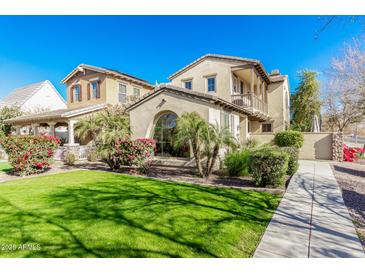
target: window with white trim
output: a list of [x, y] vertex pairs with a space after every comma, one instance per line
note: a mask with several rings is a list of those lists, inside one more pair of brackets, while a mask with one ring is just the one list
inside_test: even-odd
[[93, 81], [92, 83], [91, 81], [91, 88], [92, 94], [92, 98], [97, 98], [98, 87], [98, 83], [97, 81]]
[[183, 81], [183, 87], [187, 89], [192, 90], [192, 80], [187, 80]]
[[79, 85], [75, 85], [73, 88], [73, 97], [74, 101], [81, 101], [81, 100], [80, 86]]
[[127, 99], [127, 85], [123, 83], [119, 83], [118, 99], [119, 103], [126, 103]]
[[210, 76], [212, 77], [207, 77], [207, 91], [210, 92], [216, 92], [216, 77], [214, 76]]

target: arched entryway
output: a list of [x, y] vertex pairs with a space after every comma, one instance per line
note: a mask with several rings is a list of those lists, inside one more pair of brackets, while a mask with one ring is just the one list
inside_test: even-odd
[[178, 117], [175, 113], [171, 112], [167, 112], [160, 115], [156, 121], [153, 133], [153, 137], [156, 141], [156, 156], [173, 157], [189, 157], [189, 151], [188, 147], [179, 148], [175, 148], [173, 144], [176, 131], [176, 121]]

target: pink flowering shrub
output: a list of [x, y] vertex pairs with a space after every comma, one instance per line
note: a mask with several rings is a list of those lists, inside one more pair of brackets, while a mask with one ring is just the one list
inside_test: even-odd
[[48, 169], [53, 159], [54, 151], [58, 146], [60, 141], [57, 137], [49, 136], [9, 136], [0, 140], [0, 144], [8, 155], [8, 159], [13, 168], [14, 173], [18, 175], [28, 175], [42, 172]]
[[355, 147], [349, 147], [346, 145], [344, 145], [343, 148], [343, 160], [349, 162], [355, 162], [359, 159], [359, 155], [364, 152], [364, 150], [363, 148]]
[[142, 174], [147, 172], [153, 157], [156, 146], [156, 140], [149, 138], [138, 138], [140, 139], [132, 140], [129, 139], [125, 140], [118, 140], [116, 143], [116, 154], [119, 161], [120, 165], [133, 166], [137, 166], [137, 168]]

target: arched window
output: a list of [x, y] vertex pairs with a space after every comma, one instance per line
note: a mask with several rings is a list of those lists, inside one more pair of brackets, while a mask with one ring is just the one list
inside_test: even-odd
[[154, 129], [154, 133], [153, 137], [156, 141], [156, 147], [157, 151], [156, 154], [157, 156], [178, 157], [189, 157], [189, 149], [185, 147], [183, 148], [174, 148], [173, 143], [176, 132], [176, 123], [177, 115], [173, 113], [165, 113], [159, 117]]

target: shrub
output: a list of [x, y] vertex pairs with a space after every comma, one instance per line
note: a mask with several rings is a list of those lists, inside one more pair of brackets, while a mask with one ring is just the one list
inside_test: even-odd
[[87, 156], [88, 161], [91, 162], [96, 162], [98, 159], [98, 155], [96, 151], [94, 150], [90, 150]]
[[230, 176], [244, 176], [249, 174], [249, 160], [250, 154], [249, 150], [245, 149], [246, 150], [231, 152], [226, 155], [224, 160], [224, 164]]
[[295, 147], [281, 147], [280, 149], [288, 154], [288, 164], [287, 175], [292, 175], [298, 170], [299, 164], [298, 162], [299, 158], [299, 150]]
[[66, 165], [73, 166], [76, 160], [76, 157], [74, 153], [70, 152], [68, 152], [65, 157], [65, 161]]
[[42, 172], [48, 169], [53, 159], [54, 152], [57, 147], [59, 143], [59, 139], [57, 137], [45, 136], [9, 136], [0, 140], [0, 144], [4, 149], [8, 156], [8, 160], [13, 167], [13, 171], [18, 175], [28, 175]]
[[254, 148], [258, 146], [258, 141], [256, 139], [252, 138], [248, 138], [245, 142], [243, 142], [242, 146], [245, 148]]
[[303, 146], [304, 138], [303, 133], [298, 131], [290, 130], [286, 130], [288, 131], [282, 131], [275, 134], [274, 141], [275, 144], [280, 147], [295, 147], [299, 149]]
[[267, 148], [262, 148], [251, 151], [250, 160], [250, 167], [251, 171], [254, 181], [257, 186], [274, 186], [274, 187], [278, 186], [283, 185], [285, 176], [287, 171], [288, 163], [288, 157], [287, 153], [276, 148], [269, 148], [265, 147]]
[[349, 147], [346, 145], [344, 145], [343, 148], [343, 160], [349, 162], [356, 162], [364, 152], [364, 148], [356, 147]]
[[116, 157], [120, 165], [133, 166], [137, 166], [137, 169], [142, 173], [147, 173], [155, 151], [156, 143], [154, 139], [148, 138], [141, 138], [134, 140], [120, 140], [116, 142]]

